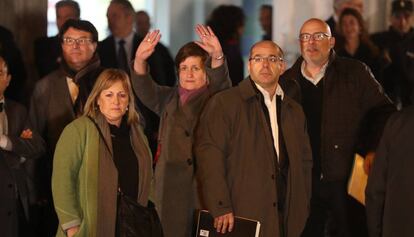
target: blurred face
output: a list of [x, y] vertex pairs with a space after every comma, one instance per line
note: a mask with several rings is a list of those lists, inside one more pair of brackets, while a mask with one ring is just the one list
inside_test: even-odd
[[267, 33], [271, 32], [272, 22], [272, 13], [270, 9], [268, 9], [264, 8], [260, 10], [260, 15], [259, 19], [262, 29]]
[[77, 14], [76, 16], [76, 11], [73, 7], [67, 6], [63, 6], [56, 9], [56, 21], [58, 29], [60, 30], [63, 24], [69, 19], [78, 19]]
[[108, 8], [107, 13], [108, 26], [112, 33], [115, 37], [124, 37], [128, 36], [131, 32], [133, 27], [133, 17], [131, 14], [127, 14], [127, 12], [122, 5], [115, 3], [111, 3]]
[[346, 15], [342, 17], [342, 23], [341, 30], [343, 34], [346, 38], [358, 38], [361, 31], [357, 18], [352, 15]]
[[86, 66], [92, 58], [97, 47], [97, 43], [92, 41], [92, 35], [90, 32], [79, 30], [71, 27], [64, 33], [63, 38], [62, 47], [63, 57], [65, 61], [69, 66], [72, 70], [78, 71]]
[[179, 78], [180, 86], [185, 89], [190, 90], [195, 90], [200, 88], [206, 84], [207, 82], [207, 76], [205, 71], [203, 62], [201, 57], [195, 56], [191, 56], [189, 57], [188, 57], [183, 61], [179, 64]]
[[9, 74], [7, 66], [3, 58], [0, 57], [0, 98], [1, 100], [4, 96], [4, 92], [8, 86], [10, 82], [11, 78], [11, 75]]
[[[329, 28], [324, 22], [315, 20], [312, 20], [305, 22], [300, 31], [300, 37], [307, 34], [313, 36], [307, 41], [300, 40], [301, 53], [307, 64], [311, 64], [315, 66], [321, 66], [328, 60], [331, 48], [333, 48], [335, 41], [334, 37], [331, 36], [331, 33]], [[320, 33], [324, 33], [325, 37], [322, 37], [316, 40], [314, 36]]]
[[399, 12], [391, 16], [391, 26], [397, 31], [401, 34], [405, 34], [406, 33], [410, 30], [413, 19], [412, 15], [411, 13], [407, 11], [402, 11], [404, 12]]
[[97, 102], [100, 111], [105, 117], [108, 123], [118, 126], [120, 125], [122, 118], [126, 112], [129, 102], [129, 98], [127, 90], [124, 87], [121, 81], [117, 81], [109, 88], [102, 91], [99, 96]]
[[275, 44], [269, 41], [265, 41], [258, 44], [252, 48], [248, 66], [248, 69], [251, 79], [265, 89], [270, 88], [276, 89], [276, 88], [280, 75], [284, 72], [285, 66], [284, 62], [282, 61], [282, 57], [281, 53], [278, 48]]
[[143, 13], [140, 13], [136, 15], [136, 26], [137, 34], [141, 36], [141, 37], [145, 37], [145, 35], [149, 32], [150, 26], [150, 21], [149, 16]]

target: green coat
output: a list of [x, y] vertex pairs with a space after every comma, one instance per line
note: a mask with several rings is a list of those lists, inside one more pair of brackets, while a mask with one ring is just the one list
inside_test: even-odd
[[[88, 117], [82, 117], [69, 124], [64, 130], [57, 144], [54, 157], [52, 180], [52, 190], [55, 208], [59, 221], [57, 236], [66, 236], [64, 230], [74, 226], [80, 225], [79, 232], [74, 236], [85, 237], [106, 236], [111, 237], [115, 236], [116, 209], [118, 178], [118, 173], [112, 159], [112, 142], [110, 136], [109, 126], [102, 115], [98, 115], [95, 121], [98, 125], [110, 149], [107, 148], [94, 123]], [[133, 150], [138, 158], [139, 172], [138, 202], [142, 205], [147, 206], [150, 185], [152, 177], [151, 157], [147, 141], [140, 126], [136, 124], [131, 126], [131, 142]]]

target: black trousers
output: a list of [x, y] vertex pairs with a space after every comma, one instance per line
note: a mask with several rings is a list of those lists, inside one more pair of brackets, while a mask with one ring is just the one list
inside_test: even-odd
[[313, 178], [312, 185], [311, 211], [304, 230], [302, 237], [355, 237], [367, 237], [365, 210], [364, 207], [347, 194], [346, 189], [347, 181], [326, 181]]

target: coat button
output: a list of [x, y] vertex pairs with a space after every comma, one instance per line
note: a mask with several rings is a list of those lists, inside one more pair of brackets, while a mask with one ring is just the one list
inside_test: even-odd
[[271, 179], [275, 180], [273, 179], [275, 179], [275, 175], [273, 173], [271, 176]]
[[185, 136], [188, 137], [190, 136], [190, 133], [187, 131], [185, 131]]
[[193, 163], [192, 159], [187, 159], [187, 163], [190, 167]]
[[339, 146], [335, 144], [334, 147], [336, 149], [340, 148], [339, 147]]
[[273, 207], [276, 207], [276, 202], [273, 202]]
[[222, 201], [219, 201], [218, 203], [220, 206], [223, 205]]

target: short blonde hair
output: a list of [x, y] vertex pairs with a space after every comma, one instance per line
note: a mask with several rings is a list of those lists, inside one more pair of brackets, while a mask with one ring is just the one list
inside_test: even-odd
[[103, 90], [105, 90], [109, 88], [116, 83], [120, 81], [123, 85], [124, 89], [127, 91], [129, 100], [127, 115], [128, 117], [128, 124], [135, 123], [139, 121], [139, 116], [135, 108], [135, 101], [132, 90], [132, 87], [127, 73], [122, 70], [116, 69], [106, 69], [101, 73], [97, 79], [91, 92], [86, 102], [85, 106], [84, 115], [89, 116], [93, 118], [97, 118], [99, 107], [97, 101], [99, 97]]

